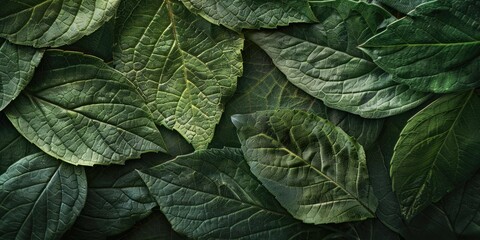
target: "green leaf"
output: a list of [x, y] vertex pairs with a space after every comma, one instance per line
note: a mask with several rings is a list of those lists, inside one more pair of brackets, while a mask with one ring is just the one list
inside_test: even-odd
[[165, 161], [172, 158], [164, 154], [143, 154], [142, 159], [129, 161], [123, 166], [100, 166], [86, 169], [87, 178], [89, 183], [86, 202], [84, 207], [77, 219], [77, 220], [68, 233], [68, 239], [103, 239], [106, 237], [121, 233], [127, 230], [140, 220], [146, 217], [151, 213], [153, 208], [157, 205], [154, 199], [150, 196], [147, 188], [135, 170], [138, 169], [145, 169]]
[[243, 29], [274, 28], [281, 26], [289, 25], [290, 23], [315, 22], [316, 20], [307, 0], [219, 0], [181, 0], [189, 10], [203, 17], [214, 24], [223, 25], [235, 31], [240, 31]]
[[431, 205], [431, 206], [420, 213], [410, 221], [409, 228], [413, 235], [411, 239], [424, 239], [453, 240], [457, 239], [448, 218], [445, 213], [443, 209], [435, 205]]
[[17, 162], [8, 169], [4, 174], [0, 176], [0, 239], [59, 239], [63, 234], [74, 222], [84, 204], [86, 196], [87, 183], [85, 173], [82, 167], [76, 167], [52, 158], [43, 153], [38, 153], [26, 157]]
[[442, 206], [444, 206], [445, 212], [453, 226], [454, 231], [459, 235], [463, 237], [469, 237], [474, 238], [480, 236], [480, 174], [478, 173], [465, 184], [442, 199]]
[[382, 128], [383, 120], [371, 119], [365, 119], [355, 115], [340, 111], [328, 108], [319, 100], [307, 94], [289, 82], [284, 75], [272, 62], [266, 53], [256, 45], [248, 41], [243, 52], [244, 64], [244, 75], [239, 79], [237, 90], [225, 107], [225, 111], [219, 124], [216, 129], [216, 133], [210, 147], [220, 148], [224, 146], [235, 147], [241, 147], [240, 143], [236, 134], [236, 129], [229, 118], [235, 114], [242, 114], [265, 110], [286, 109], [292, 109], [310, 111], [324, 118], [327, 118], [359, 141], [363, 146], [367, 147], [374, 143]]
[[198, 149], [206, 148], [212, 138], [216, 125], [219, 121], [223, 110], [222, 99], [232, 94], [236, 86], [236, 78], [242, 74], [241, 51], [243, 40], [239, 35], [224, 28], [213, 25], [202, 18], [190, 13], [178, 0], [151, 1], [141, 0], [130, 0], [122, 3], [117, 21], [117, 43], [114, 53], [114, 63], [117, 69], [125, 74], [140, 90], [153, 114], [156, 123], [177, 131]]
[[368, 219], [370, 220], [363, 221], [358, 223], [352, 224], [356, 235], [358, 240], [363, 240], [367, 239], [372, 240], [386, 240], [384, 239], [393, 240], [401, 240], [400, 236], [382, 224], [382, 222], [377, 219]]
[[402, 13], [407, 13], [414, 9], [419, 5], [427, 2], [431, 2], [434, 0], [377, 0], [377, 1], [386, 5]]
[[475, 0], [439, 0], [432, 3], [419, 6], [407, 16], [389, 25], [386, 30], [370, 39], [361, 46], [364, 51], [369, 54], [382, 69], [394, 75], [394, 80], [408, 85], [413, 89], [424, 91], [440, 93], [461, 91], [480, 86], [480, 39], [480, 32], [478, 28], [480, 15], [480, 2]]
[[141, 96], [135, 89], [120, 73], [109, 67], [98, 58], [78, 53], [53, 50], [47, 52], [30, 85], [25, 90], [7, 109], [7, 116], [19, 132], [26, 138], [50, 155], [76, 165], [113, 164], [122, 164], [126, 160], [139, 157], [140, 153], [163, 150], [163, 139], [151, 119], [151, 115]]
[[43, 50], [37, 50], [33, 48], [15, 45], [5, 40], [0, 38], [0, 111], [4, 109], [9, 103], [19, 95], [22, 89], [26, 86], [33, 76], [34, 71], [41, 59], [43, 54]]
[[437, 201], [456, 186], [466, 181], [480, 166], [480, 150], [480, 131], [478, 127], [480, 120], [480, 97], [473, 91], [464, 93], [444, 96], [435, 101], [410, 119], [401, 134], [395, 148], [391, 164], [391, 173], [393, 186], [402, 208], [402, 213], [408, 220], [432, 203]]
[[194, 239], [317, 239], [329, 232], [323, 228], [315, 228], [292, 218], [279, 204], [275, 199], [250, 172], [240, 150], [226, 148], [222, 150], [213, 149], [198, 151], [190, 155], [183, 156], [139, 173], [175, 231]]
[[37, 147], [29, 142], [18, 133], [18, 132], [6, 118], [3, 113], [0, 113], [0, 175], [6, 171], [8, 167], [20, 159], [29, 155], [40, 151]]
[[315, 115], [302, 111], [282, 110], [258, 112], [254, 114], [234, 115], [232, 120], [237, 128], [243, 151], [252, 171], [264, 185], [294, 217], [308, 223], [322, 224], [364, 220], [373, 217], [377, 205], [377, 201], [373, 194], [368, 175], [363, 148], [342, 130], [331, 123]]
[[56, 47], [73, 43], [83, 37], [92, 33], [101, 26], [113, 16], [120, 1], [118, 0], [94, 0], [72, 1], [44, 0], [32, 0], [26, 1], [8, 0], [4, 0], [0, 9], [0, 37], [3, 37], [16, 44], [32, 46], [37, 48], [48, 47]]
[[311, 2], [313, 10], [320, 22], [319, 24], [297, 25], [277, 31], [268, 31], [254, 32], [246, 35], [266, 51], [278, 68], [285, 74], [289, 81], [309, 94], [323, 101], [327, 106], [369, 118], [380, 118], [397, 114], [412, 108], [424, 101], [429, 95], [411, 90], [407, 86], [399, 84], [393, 81], [391, 76], [382, 70], [365, 54], [356, 47], [378, 32], [384, 21], [390, 21], [393, 17], [380, 7], [363, 2], [357, 2], [349, 1], [317, 1]]

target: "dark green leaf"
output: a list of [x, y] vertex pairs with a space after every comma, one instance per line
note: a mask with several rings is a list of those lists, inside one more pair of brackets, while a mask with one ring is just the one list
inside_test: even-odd
[[0, 175], [4, 173], [10, 165], [24, 157], [29, 155], [40, 151], [37, 147], [29, 142], [25, 138], [24, 139], [1, 112], [0, 114]]
[[289, 81], [309, 94], [322, 100], [327, 106], [353, 113], [370, 118], [380, 118], [401, 113], [418, 105], [429, 97], [425, 94], [410, 90], [407, 86], [399, 84], [393, 81], [391, 76], [382, 70], [365, 54], [356, 47], [378, 32], [384, 22], [394, 18], [380, 7], [363, 2], [348, 1], [316, 1], [311, 3], [314, 12], [321, 23], [315, 24], [296, 25], [279, 31], [268, 31], [254, 32], [246, 35], [265, 50], [279, 69], [285, 74]]
[[190, 13], [178, 0], [151, 1], [141, 0], [123, 1], [117, 21], [117, 43], [114, 53], [114, 62], [117, 69], [124, 73], [140, 90], [153, 114], [156, 123], [177, 131], [198, 149], [206, 148], [213, 137], [215, 126], [219, 122], [223, 109], [222, 98], [231, 95], [235, 89], [237, 77], [241, 75], [242, 67], [240, 51], [243, 45], [243, 40], [239, 35], [221, 27], [213, 25], [202, 18]]
[[174, 160], [157, 166], [147, 171], [143, 171], [139, 173], [175, 231], [195, 239], [316, 239], [330, 232], [322, 228], [306, 225], [299, 221], [292, 218], [279, 204], [275, 199], [250, 172], [240, 150], [226, 148], [222, 150], [213, 149], [196, 152], [190, 155], [179, 157]]
[[480, 1], [474, 0], [439, 0], [433, 3], [425, 4], [418, 7], [407, 16], [389, 25], [385, 31], [375, 36], [362, 45], [362, 49], [372, 57], [374, 61], [384, 70], [394, 75], [394, 80], [408, 85], [413, 89], [439, 93], [461, 91], [480, 86], [480, 33], [478, 19], [480, 19]]
[[118, 0], [94, 0], [72, 1], [44, 0], [30, 0], [26, 1], [8, 0], [4, 0], [0, 9], [0, 37], [3, 37], [16, 44], [27, 45], [39, 48], [46, 47], [56, 47], [73, 43], [82, 37], [92, 33], [113, 16], [120, 1]]
[[397, 195], [402, 208], [402, 214], [409, 219], [432, 203], [437, 201], [456, 186], [468, 180], [480, 166], [480, 150], [480, 129], [477, 125], [480, 121], [480, 97], [473, 91], [464, 93], [444, 96], [435, 101], [410, 119], [402, 132], [396, 145], [392, 161], [391, 173], [394, 191]]
[[352, 224], [356, 235], [359, 240], [401, 240], [401, 237], [399, 235], [392, 231], [384, 225], [377, 219], [370, 219], [365, 221], [353, 224]]
[[84, 204], [87, 192], [87, 183], [85, 173], [83, 168], [64, 163], [43, 153], [38, 153], [26, 157], [12, 165], [0, 178], [0, 239], [59, 239], [62, 235], [74, 222]]
[[414, 217], [409, 225], [409, 228], [412, 234], [411, 239], [415, 239], [422, 240], [426, 239], [445, 240], [455, 240], [457, 239], [450, 223], [443, 209], [440, 208], [434, 205], [433, 205], [420, 213], [415, 217]]
[[4, 109], [9, 103], [19, 95], [21, 91], [28, 83], [32, 77], [35, 69], [41, 60], [43, 54], [43, 50], [37, 50], [33, 48], [15, 45], [5, 40], [0, 38], [0, 111]]
[[363, 220], [374, 217], [377, 201], [373, 194], [368, 175], [363, 148], [342, 130], [331, 123], [317, 116], [302, 111], [284, 110], [258, 112], [254, 114], [234, 115], [232, 120], [237, 128], [243, 151], [252, 171], [264, 185], [294, 217], [308, 223], [321, 224]]
[[163, 140], [151, 118], [151, 114], [139, 93], [135, 89], [120, 73], [109, 67], [98, 58], [73, 52], [53, 51], [47, 51], [30, 85], [26, 89], [7, 109], [7, 116], [19, 132], [30, 141], [49, 154], [55, 157], [76, 165], [113, 164], [120, 164], [128, 159], [137, 158], [142, 152], [163, 151]]
[[315, 22], [316, 20], [307, 0], [218, 0], [182, 0], [189, 10], [196, 13], [215, 24], [223, 25], [236, 31], [240, 31], [244, 28], [254, 29], [263, 28], [274, 28], [287, 25], [291, 23], [306, 22]]
[[406, 14], [407, 13], [414, 9], [419, 5], [423, 3], [430, 2], [434, 1], [432, 0], [376, 0], [398, 11]]

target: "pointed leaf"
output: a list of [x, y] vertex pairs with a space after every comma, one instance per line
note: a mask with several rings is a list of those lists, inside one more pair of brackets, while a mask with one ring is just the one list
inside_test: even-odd
[[226, 148], [222, 150], [213, 149], [196, 152], [190, 155], [182, 156], [148, 170], [139, 173], [175, 231], [194, 239], [317, 239], [330, 231], [324, 229], [306, 225], [299, 221], [292, 218], [278, 203], [275, 199], [250, 172], [248, 166], [239, 150]]
[[294, 217], [308, 223], [322, 224], [364, 220], [373, 217], [376, 209], [377, 201], [373, 194], [369, 180], [363, 148], [343, 131], [329, 122], [317, 116], [303, 111], [282, 110], [258, 112], [254, 114], [233, 115], [232, 120], [237, 128], [243, 151], [252, 171], [264, 185]]
[[427, 2], [431, 2], [434, 0], [377, 0], [377, 1], [386, 5], [393, 8], [394, 9], [405, 14], [416, 8], [419, 5]]
[[87, 183], [83, 167], [76, 167], [53, 158], [43, 153], [39, 153], [25, 157], [17, 162], [8, 169], [6, 173], [0, 176], [0, 239], [59, 239], [63, 234], [74, 222], [85, 202]]
[[222, 98], [231, 95], [235, 89], [237, 77], [241, 75], [242, 69], [240, 51], [243, 45], [243, 41], [239, 35], [224, 28], [213, 25], [202, 18], [191, 13], [177, 0], [152, 1], [140, 0], [130, 0], [122, 3], [117, 21], [117, 46], [114, 52], [114, 63], [117, 69], [125, 74], [141, 91], [154, 116], [155, 122], [177, 131], [185, 137], [197, 149], [206, 148], [213, 136], [215, 126], [219, 121], [223, 110]]
[[8, 0], [4, 0], [0, 9], [0, 37], [3, 37], [16, 44], [32, 46], [37, 48], [48, 47], [56, 47], [73, 43], [82, 37], [92, 33], [101, 26], [113, 16], [120, 1], [118, 0], [94, 0], [72, 1], [46, 0], [32, 0], [26, 1]]
[[312, 8], [321, 23], [296, 26], [285, 28], [280, 31], [266, 31], [256, 32], [246, 35], [266, 51], [278, 68], [285, 74], [289, 81], [309, 94], [323, 101], [327, 106], [369, 118], [380, 118], [401, 113], [416, 106], [425, 100], [428, 96], [410, 89], [406, 86], [394, 82], [389, 75], [375, 65], [368, 56], [360, 51], [357, 46], [378, 32], [384, 21], [392, 19], [392, 16], [380, 7], [363, 2], [348, 1], [333, 1], [311, 2]]
[[151, 115], [141, 96], [129, 82], [119, 73], [108, 66], [98, 58], [73, 52], [67, 52], [55, 50], [46, 52], [45, 56], [30, 85], [26, 89], [25, 93], [18, 97], [7, 109], [7, 116], [19, 132], [30, 141], [47, 153], [55, 157], [76, 165], [113, 164], [122, 164], [125, 160], [139, 157], [140, 153], [155, 151], [163, 151], [163, 141], [160, 134], [151, 119]]
[[451, 92], [456, 92], [480, 86], [480, 70], [480, 35], [478, 18], [480, 20], [480, 2], [476, 0], [439, 0], [432, 3], [421, 5], [405, 17], [389, 25], [385, 31], [375, 36], [362, 45], [362, 49], [372, 57], [374, 61], [384, 70], [394, 75], [394, 80], [408, 85], [413, 89], [438, 93]]
[[474, 91], [470, 92], [445, 96], [435, 101], [410, 119], [401, 134], [395, 148], [391, 164], [391, 173], [393, 186], [402, 208], [402, 213], [408, 220], [432, 203], [437, 201], [456, 186], [466, 181], [480, 166], [480, 150], [480, 130], [478, 126], [480, 119], [480, 98]]
[[21, 91], [28, 83], [31, 79], [35, 70], [41, 59], [43, 54], [43, 50], [37, 50], [33, 48], [15, 45], [3, 39], [0, 39], [0, 111], [4, 109], [9, 103], [19, 95]]
[[244, 0], [191, 0], [182, 0], [189, 10], [200, 15], [214, 24], [223, 25], [236, 31], [240, 31], [244, 28], [254, 29], [263, 28], [274, 28], [287, 25], [291, 23], [308, 22], [313, 22], [317, 20], [311, 10], [307, 0]]

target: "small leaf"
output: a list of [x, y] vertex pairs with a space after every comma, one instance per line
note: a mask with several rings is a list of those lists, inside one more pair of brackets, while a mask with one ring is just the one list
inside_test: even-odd
[[26, 89], [7, 109], [7, 116], [16, 128], [23, 136], [50, 155], [76, 165], [113, 164], [121, 164], [126, 160], [139, 157], [142, 152], [163, 151], [163, 140], [158, 130], [151, 119], [151, 115], [140, 94], [135, 90], [134, 86], [119, 73], [97, 58], [79, 53], [51, 50], [46, 52], [44, 59], [36, 73], [32, 82]]
[[43, 50], [38, 50], [33, 48], [15, 45], [3, 39], [0, 39], [0, 111], [4, 109], [9, 103], [19, 95], [21, 91], [28, 83], [31, 79], [35, 70], [41, 59], [43, 54]]
[[376, 35], [361, 46], [363, 50], [371, 56], [376, 64], [386, 71], [394, 75], [394, 80], [408, 85], [413, 89], [437, 93], [456, 92], [473, 88], [480, 86], [480, 39], [479, 23], [480, 15], [480, 2], [476, 0], [437, 0], [437, 1], [419, 6], [407, 16], [389, 25], [386, 30]]
[[232, 120], [237, 128], [243, 151], [252, 171], [264, 185], [294, 217], [308, 223], [322, 224], [358, 221], [373, 217], [378, 202], [373, 194], [368, 175], [363, 148], [342, 130], [331, 123], [317, 116], [303, 111], [282, 110], [258, 112], [254, 114], [234, 115]]
[[32, 46], [37, 48], [50, 47], [57, 47], [73, 43], [82, 37], [91, 34], [101, 26], [113, 16], [120, 1], [118, 0], [94, 0], [72, 1], [44, 0], [32, 0], [26, 1], [8, 0], [4, 0], [0, 9], [0, 37], [3, 37], [16, 44]]
[[251, 29], [266, 28], [274, 28], [287, 25], [291, 23], [310, 22], [315, 22], [316, 20], [307, 0], [220, 0], [181, 0], [189, 10], [200, 15], [214, 24], [223, 25], [236, 31], [240, 31], [245, 28]]
[[409, 87], [397, 83], [392, 80], [392, 76], [384, 72], [365, 54], [356, 47], [378, 32], [385, 21], [390, 21], [393, 17], [380, 7], [363, 2], [349, 1], [333, 1], [311, 2], [313, 10], [320, 22], [316, 24], [297, 25], [281, 29], [281, 31], [263, 31], [247, 34], [248, 38], [260, 46], [272, 59], [275, 65], [285, 74], [289, 81], [309, 94], [323, 101], [327, 106], [369, 118], [381, 118], [397, 114], [411, 109], [427, 99], [429, 95], [413, 91]]
[[148, 170], [139, 173], [175, 231], [185, 235], [190, 238], [203, 239], [319, 239], [330, 232], [324, 229], [306, 225], [299, 221], [292, 218], [278, 203], [275, 199], [250, 172], [248, 166], [239, 150], [226, 148], [222, 150], [212, 149], [196, 152], [159, 165]]
[[242, 74], [241, 49], [243, 45], [243, 40], [240, 35], [218, 26], [213, 25], [202, 18], [191, 13], [178, 0], [151, 1], [140, 0], [122, 1], [117, 22], [117, 43], [114, 52], [114, 63], [116, 68], [127, 76], [137, 87], [141, 92], [153, 114], [155, 122], [177, 131], [197, 149], [205, 149], [212, 139], [216, 124], [219, 122], [223, 109], [222, 99], [232, 94], [235, 90], [237, 77]]
[[391, 173], [393, 186], [402, 208], [402, 214], [408, 219], [414, 216], [433, 202], [440, 200], [446, 193], [451, 191], [456, 186], [466, 181], [480, 166], [480, 150], [480, 130], [478, 126], [480, 115], [478, 111], [480, 107], [480, 97], [476, 95], [474, 91], [464, 93], [444, 96], [435, 101], [410, 119], [402, 132], [396, 145], [391, 163]]
[[52, 158], [43, 153], [38, 153], [26, 157], [17, 162], [8, 169], [6, 173], [0, 176], [0, 239], [60, 239], [63, 234], [74, 222], [84, 204], [87, 192], [87, 182], [83, 167], [76, 167]]

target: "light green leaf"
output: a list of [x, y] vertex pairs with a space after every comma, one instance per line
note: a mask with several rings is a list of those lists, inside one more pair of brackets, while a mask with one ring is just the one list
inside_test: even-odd
[[37, 48], [48, 47], [56, 47], [73, 43], [82, 37], [92, 33], [101, 26], [113, 16], [120, 1], [118, 0], [94, 0], [72, 1], [48, 0], [30, 0], [26, 1], [8, 0], [4, 0], [0, 9], [0, 37], [3, 37], [16, 44], [32, 46]]
[[414, 9], [419, 5], [427, 2], [431, 2], [434, 0], [377, 0], [377, 1], [386, 5], [398, 11], [406, 14], [407, 13]]
[[3, 113], [0, 113], [0, 175], [4, 173], [10, 165], [19, 160], [29, 155], [40, 151], [37, 147], [21, 136], [4, 115]]
[[151, 115], [141, 96], [130, 83], [120, 73], [109, 67], [98, 58], [78, 53], [53, 50], [47, 52], [30, 85], [26, 89], [7, 109], [7, 116], [19, 132], [26, 138], [50, 155], [76, 165], [113, 164], [122, 164], [126, 160], [139, 157], [142, 152], [163, 151], [163, 140], [158, 130], [151, 119]]
[[43, 153], [38, 153], [26, 157], [12, 165], [0, 178], [0, 239], [59, 239], [63, 234], [74, 222], [84, 204], [87, 192], [87, 182], [83, 167], [76, 167], [55, 159]]
[[190, 155], [183, 156], [139, 173], [175, 231], [185, 235], [190, 238], [201, 239], [316, 239], [330, 232], [322, 228], [306, 225], [299, 221], [292, 218], [278, 203], [275, 199], [250, 172], [248, 166], [239, 149], [232, 149], [226, 148], [222, 150], [213, 149], [198, 151]]
[[315, 22], [316, 20], [307, 0], [218, 0], [181, 0], [190, 11], [198, 14], [214, 24], [225, 26], [236, 31], [240, 31], [245, 28], [249, 29], [268, 28], [274, 28], [287, 25], [291, 23], [311, 22]]
[[380, 132], [384, 120], [370, 119], [365, 119], [355, 115], [340, 111], [328, 108], [319, 100], [309, 95], [289, 82], [284, 75], [272, 62], [266, 53], [256, 45], [248, 41], [243, 52], [244, 64], [244, 75], [239, 79], [237, 90], [225, 107], [225, 111], [219, 124], [216, 129], [216, 133], [210, 146], [220, 148], [224, 146], [235, 147], [240, 147], [240, 143], [236, 134], [236, 128], [232, 123], [230, 117], [235, 114], [240, 114], [251, 113], [256, 111], [282, 109], [295, 109], [309, 111], [328, 119], [355, 138], [364, 146], [368, 146], [375, 142], [376, 138]]
[[258, 112], [254, 114], [234, 115], [232, 120], [237, 128], [243, 151], [252, 171], [264, 185], [294, 217], [308, 223], [318, 224], [357, 221], [374, 217], [377, 201], [372, 191], [366, 166], [364, 149], [360, 145], [343, 131], [329, 122], [317, 116], [303, 111], [282, 110]]
[[114, 53], [114, 63], [117, 69], [125, 74], [140, 90], [153, 114], [156, 123], [177, 131], [198, 149], [206, 148], [212, 138], [216, 125], [219, 121], [223, 110], [222, 99], [232, 94], [235, 89], [237, 77], [242, 74], [241, 51], [243, 40], [239, 35], [224, 28], [211, 24], [202, 18], [191, 13], [177, 0], [152, 1], [140, 0], [128, 0], [121, 3], [118, 22], [117, 43]]
[[401, 205], [403, 215], [409, 219], [434, 202], [439, 200], [456, 186], [466, 181], [480, 166], [480, 150], [480, 130], [478, 126], [480, 119], [480, 97], [473, 91], [465, 93], [443, 96], [412, 117], [404, 128], [396, 145], [391, 163], [391, 172], [393, 189], [397, 196]]
[[28, 83], [32, 77], [35, 69], [41, 60], [43, 54], [43, 50], [37, 50], [33, 48], [15, 45], [5, 40], [0, 38], [0, 111], [4, 109], [9, 103], [19, 95], [21, 91]]
[[363, 50], [371, 56], [376, 64], [386, 71], [394, 75], [394, 80], [408, 85], [413, 89], [437, 93], [456, 92], [480, 86], [480, 39], [479, 23], [480, 15], [480, 2], [476, 0], [439, 0], [432, 3], [421, 5], [405, 17], [389, 25], [386, 30], [373, 37], [361, 46]]
[[375, 65], [368, 56], [360, 51], [357, 46], [378, 32], [384, 21], [393, 18], [386, 11], [377, 6], [366, 3], [347, 0], [348, 1], [315, 1], [310, 3], [320, 23], [297, 26], [293, 26], [279, 31], [264, 31], [251, 33], [247, 36], [265, 50], [279, 69], [285, 74], [289, 81], [309, 94], [323, 101], [327, 106], [369, 118], [380, 118], [400, 113], [416, 106], [426, 99], [428, 95], [410, 90], [407, 86], [401, 85], [393, 81], [389, 75]]

